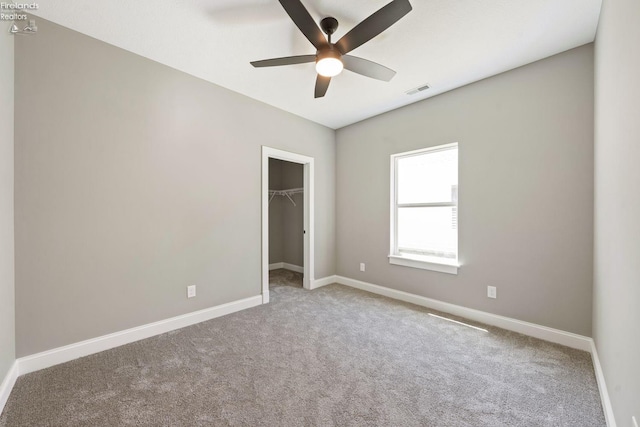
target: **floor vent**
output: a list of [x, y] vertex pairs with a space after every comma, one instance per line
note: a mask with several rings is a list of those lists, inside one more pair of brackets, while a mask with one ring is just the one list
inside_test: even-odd
[[413, 95], [428, 89], [431, 87], [427, 84], [425, 84], [421, 86], [410, 90], [406, 92], [406, 94], [411, 95]]

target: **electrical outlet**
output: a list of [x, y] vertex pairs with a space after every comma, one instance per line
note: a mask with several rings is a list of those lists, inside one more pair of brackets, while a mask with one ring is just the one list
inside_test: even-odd
[[365, 271], [365, 263], [360, 263], [360, 271], [363, 272]]
[[487, 289], [487, 296], [490, 298], [497, 298], [497, 288], [494, 286], [488, 286]]
[[633, 427], [639, 427], [635, 416], [632, 416]]
[[187, 296], [188, 298], [192, 298], [196, 296], [196, 285], [192, 285], [187, 287]]

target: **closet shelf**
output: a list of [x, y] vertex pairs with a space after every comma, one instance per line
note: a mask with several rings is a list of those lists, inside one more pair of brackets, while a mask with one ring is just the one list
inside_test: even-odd
[[301, 188], [291, 188], [293, 189], [275, 190], [269, 190], [269, 204], [275, 196], [280, 196], [287, 197], [295, 207], [296, 205], [291, 196], [295, 194], [303, 193], [305, 189]]

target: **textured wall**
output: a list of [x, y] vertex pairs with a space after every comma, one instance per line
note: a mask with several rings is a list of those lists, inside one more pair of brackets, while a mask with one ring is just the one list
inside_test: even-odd
[[636, 0], [604, 0], [596, 41], [595, 60], [595, 226], [594, 312], [593, 321], [594, 337], [618, 426], [631, 426], [631, 418], [634, 414], [640, 424], [640, 334], [637, 329], [640, 324], [640, 137], [640, 24], [640, 3]]
[[[337, 274], [440, 300], [590, 336], [592, 303], [593, 195], [593, 45], [587, 45], [341, 129], [337, 133]], [[389, 264], [389, 158], [391, 154], [458, 141], [460, 173], [459, 240], [461, 267], [457, 276]], [[487, 285], [498, 286], [498, 299], [487, 299]], [[366, 262], [366, 272], [359, 272], [359, 262]]]
[[[17, 355], [22, 356], [261, 293], [261, 144], [316, 158], [316, 277], [335, 274], [334, 247], [335, 136], [334, 131], [146, 59], [40, 19], [37, 37], [16, 38], [16, 289]], [[186, 299], [186, 285], [198, 285], [198, 297]]]
[[15, 360], [14, 290], [14, 122], [14, 37], [3, 30], [0, 34], [0, 384]]

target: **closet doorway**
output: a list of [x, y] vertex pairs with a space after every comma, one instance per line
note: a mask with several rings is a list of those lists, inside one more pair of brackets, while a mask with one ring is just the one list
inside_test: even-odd
[[[264, 146], [262, 150], [262, 285], [263, 303], [269, 303], [269, 267], [277, 268], [281, 266], [292, 271], [302, 272], [303, 276], [302, 284], [305, 289], [311, 289], [314, 271], [313, 259], [314, 225], [313, 215], [314, 167], [314, 158]], [[269, 218], [278, 214], [280, 218]], [[270, 202], [274, 204], [270, 210]]]

